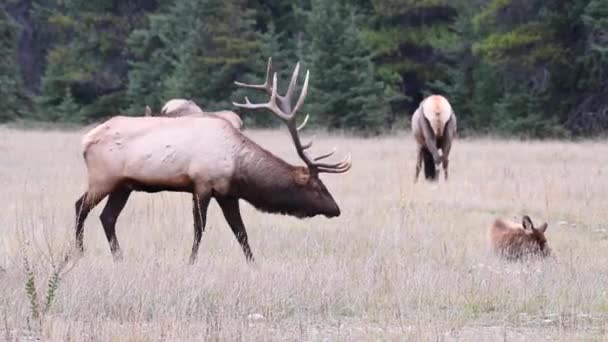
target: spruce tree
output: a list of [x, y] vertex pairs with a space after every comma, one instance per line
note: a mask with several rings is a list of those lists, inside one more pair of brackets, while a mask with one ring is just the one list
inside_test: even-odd
[[175, 6], [172, 10], [172, 15], [180, 19], [181, 24], [191, 32], [176, 48], [177, 54], [173, 73], [167, 81], [167, 88], [166, 97], [184, 97], [192, 99], [206, 110], [218, 110], [231, 108], [232, 95], [236, 88], [233, 82], [237, 79], [242, 79], [243, 75], [251, 72], [250, 66], [259, 54], [259, 43], [258, 38], [253, 28], [253, 12], [247, 9], [244, 0], [181, 0], [176, 2]]
[[142, 106], [148, 105], [156, 111], [168, 100], [165, 95], [167, 87], [167, 79], [172, 75], [177, 58], [179, 44], [186, 39], [188, 33], [181, 29], [176, 18], [167, 13], [156, 13], [148, 16], [148, 22], [147, 26], [133, 31], [129, 37], [127, 43], [131, 54], [127, 93], [130, 104], [130, 112], [136, 113], [141, 112]]
[[[449, 70], [450, 60], [447, 55], [457, 47], [460, 41], [452, 28], [458, 14], [455, 4], [459, 0], [371, 0], [372, 15], [368, 20], [364, 35], [373, 52], [373, 58], [378, 74], [393, 92], [388, 95], [392, 110], [391, 122], [398, 123], [403, 120], [408, 121], [413, 112], [425, 96], [438, 90], [431, 85], [436, 81], [446, 79]], [[472, 6], [469, 1], [467, 6]]]
[[330, 128], [349, 128], [370, 133], [378, 133], [385, 123], [388, 109], [383, 97], [384, 85], [376, 80], [374, 69], [369, 52], [363, 40], [357, 24], [357, 16], [352, 8], [338, 1], [313, 0], [311, 9], [307, 16], [307, 45], [305, 55], [311, 74], [310, 96], [307, 101], [311, 117], [314, 121]]
[[11, 120], [17, 118], [23, 114], [25, 99], [22, 89], [22, 85], [16, 61], [17, 55], [17, 27], [3, 9], [0, 6], [0, 49], [3, 53], [0, 53], [0, 99], [2, 99], [2, 110], [0, 110], [0, 122]]
[[[133, 29], [139, 26], [146, 11], [153, 10], [157, 5], [157, 1], [138, 2], [107, 0], [55, 0], [44, 4], [46, 10], [38, 9], [39, 14], [46, 22], [46, 33], [53, 42], [47, 53], [46, 69], [42, 78], [42, 94], [36, 101], [39, 105], [39, 117], [43, 118], [49, 113], [63, 110], [56, 107], [63, 103], [73, 103], [79, 114], [61, 117], [76, 121], [97, 119], [118, 114], [127, 106], [126, 89], [126, 82], [128, 70], [126, 40]], [[66, 98], [67, 94], [73, 98]]]

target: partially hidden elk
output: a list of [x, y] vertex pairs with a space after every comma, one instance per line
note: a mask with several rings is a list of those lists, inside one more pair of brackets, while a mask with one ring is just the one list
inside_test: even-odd
[[313, 158], [305, 152], [313, 143], [301, 143], [298, 130], [304, 125], [296, 126], [297, 113], [302, 106], [307, 94], [309, 78], [308, 71], [298, 100], [293, 108], [291, 99], [297, 83], [299, 64], [295, 68], [285, 96], [277, 95], [277, 76], [275, 72], [272, 84], [268, 84], [264, 87], [270, 94], [270, 102], [261, 104], [235, 104], [240, 107], [251, 109], [268, 109], [286, 124], [297, 153], [305, 165], [297, 166], [289, 164], [251, 140], [227, 121], [215, 116], [170, 118], [161, 116], [149, 117], [136, 117], [116, 116], [93, 128], [82, 139], [83, 155], [87, 170], [88, 180], [87, 190], [75, 203], [76, 217], [75, 238], [76, 248], [83, 253], [84, 222], [91, 210], [107, 196], [107, 201], [100, 218], [114, 260], [120, 260], [122, 255], [115, 228], [117, 220], [133, 191], [153, 193], [164, 191], [192, 193], [194, 228], [194, 239], [190, 256], [190, 264], [195, 261], [206, 222], [208, 205], [213, 198], [218, 203], [248, 262], [254, 261], [239, 207], [239, 199], [247, 201], [259, 211], [305, 218], [320, 215], [330, 218], [340, 216], [340, 208], [319, 177], [323, 173], [341, 174], [351, 169], [350, 155], [338, 163], [320, 162], [334, 153], [332, 152]]
[[442, 164], [443, 166], [445, 179], [448, 180], [449, 155], [457, 129], [457, 120], [450, 104], [445, 97], [438, 95], [431, 95], [423, 100], [413, 115], [411, 121], [412, 132], [417, 144], [417, 157], [414, 181], [418, 180], [423, 162], [425, 178], [432, 181], [437, 179], [439, 171], [437, 165]]
[[160, 114], [163, 116], [172, 117], [195, 116], [216, 116], [224, 119], [228, 121], [237, 129], [241, 129], [243, 124], [243, 123], [239, 115], [235, 112], [226, 110], [222, 111], [209, 112], [203, 111], [193, 100], [179, 99], [172, 99], [167, 101], [163, 107]]
[[539, 257], [546, 257], [551, 254], [551, 250], [547, 242], [545, 235], [548, 225], [545, 221], [540, 227], [535, 227], [530, 217], [526, 215], [522, 219], [522, 223], [517, 223], [509, 220], [501, 219], [496, 219], [490, 227], [488, 231], [488, 240], [490, 247], [495, 254], [508, 260], [514, 261], [536, 256]]

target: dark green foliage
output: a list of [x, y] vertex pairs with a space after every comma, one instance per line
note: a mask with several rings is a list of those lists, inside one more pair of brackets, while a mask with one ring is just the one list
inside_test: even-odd
[[[586, 36], [583, 11], [590, 1], [577, 0], [560, 2], [533, 0], [491, 0], [479, 11], [468, 12], [457, 21], [464, 45], [458, 55], [463, 62], [452, 66], [447, 81], [437, 82], [439, 88], [449, 94], [456, 112], [460, 114], [463, 130], [471, 132], [499, 132], [510, 135], [539, 137], [575, 134], [598, 133], [607, 128], [608, 120], [589, 120], [589, 117], [605, 117], [608, 112], [598, 115], [581, 115], [583, 111], [592, 110], [598, 105], [598, 101], [585, 101], [585, 97], [596, 99], [601, 90], [597, 82], [595, 88], [589, 86], [597, 73], [588, 73], [584, 64], [591, 55], [591, 48], [585, 48]], [[602, 129], [593, 131], [590, 127], [600, 127], [599, 122], [605, 123]]]
[[229, 107], [232, 95], [236, 88], [233, 83], [237, 78], [250, 71], [249, 66], [256, 60], [255, 56], [259, 53], [259, 43], [253, 29], [252, 11], [245, 8], [243, 0], [211, 0], [185, 1], [177, 1], [175, 8], [171, 13], [180, 19], [180, 24], [189, 31], [197, 32], [198, 34], [189, 34], [177, 47], [177, 59], [174, 72], [167, 81], [167, 97], [186, 97], [194, 100], [206, 110], [221, 110]]
[[311, 69], [312, 79], [310, 94], [308, 102], [312, 120], [330, 128], [349, 128], [374, 134], [384, 125], [388, 111], [383, 94], [384, 85], [375, 79], [374, 66], [356, 23], [357, 17], [351, 7], [335, 2], [312, 0], [312, 10], [308, 13], [307, 38], [309, 42], [306, 55], [306, 60]]
[[163, 14], [156, 14], [149, 17], [149, 27], [133, 31], [128, 44], [135, 53], [130, 74], [130, 83], [128, 92], [132, 108], [141, 110], [146, 104], [157, 108], [170, 98], [186, 98], [194, 100], [205, 110], [217, 110], [231, 108], [232, 93], [237, 90], [232, 82], [250, 72], [252, 66], [257, 59], [260, 45], [258, 35], [253, 29], [253, 12], [246, 8], [243, 0], [178, 0]]
[[[155, 1], [133, 1], [99, 0], [92, 1], [84, 0], [67, 0], [63, 1], [51, 2], [43, 16], [48, 27], [52, 29], [54, 43], [47, 55], [47, 66], [42, 81], [42, 95], [38, 100], [40, 115], [51, 120], [81, 121], [106, 117], [120, 113], [125, 102], [127, 74], [128, 70], [126, 40], [133, 29], [140, 25], [145, 11], [155, 7]], [[71, 113], [64, 112], [68, 108], [75, 111]]]
[[[608, 0], [335, 0], [226, 0], [11, 0], [0, 5], [0, 95], [2, 101], [1, 122], [20, 118], [81, 123], [124, 113], [141, 116], [147, 104], [157, 113], [164, 102], [173, 97], [194, 99], [204, 110], [233, 109], [231, 101], [241, 101], [246, 94], [253, 101], [267, 101], [267, 93], [236, 88], [234, 80], [252, 83], [262, 82], [268, 57], [273, 57], [274, 71], [280, 72], [279, 85], [284, 90], [297, 60], [302, 61], [303, 71], [311, 69], [310, 91], [303, 112], [311, 115], [313, 125], [335, 129], [350, 129], [366, 133], [380, 133], [384, 128], [407, 126], [412, 113], [425, 96], [437, 92], [449, 98], [459, 118], [459, 131], [463, 134], [500, 134], [530, 137], [603, 135], [608, 129]], [[266, 113], [238, 110], [249, 125], [278, 125], [278, 121]]]
[[131, 106], [130, 110], [137, 113], [143, 106], [148, 105], [159, 110], [164, 102], [163, 94], [167, 91], [165, 81], [173, 72], [175, 60], [177, 59], [177, 54], [172, 48], [175, 42], [180, 42], [185, 38], [185, 34], [177, 31], [176, 19], [164, 14], [150, 14], [148, 18], [148, 24], [146, 28], [137, 29], [133, 31], [128, 39], [127, 43], [132, 55], [130, 63], [131, 68], [128, 75], [129, 79], [127, 93]]
[[435, 91], [429, 86], [432, 81], [446, 78], [447, 68], [449, 61], [446, 55], [450, 50], [454, 49], [458, 42], [457, 38], [450, 26], [455, 20], [457, 13], [452, 1], [442, 0], [372, 0], [373, 16], [368, 27], [365, 31], [365, 36], [372, 49], [373, 57], [378, 73], [386, 84], [390, 85], [393, 92], [386, 95], [393, 110], [391, 122], [407, 121], [425, 94]]
[[26, 100], [24, 95], [16, 61], [16, 51], [18, 27], [0, 6], [0, 52], [0, 90], [0, 97], [2, 105], [0, 112], [0, 122], [11, 120], [20, 117], [26, 109]]

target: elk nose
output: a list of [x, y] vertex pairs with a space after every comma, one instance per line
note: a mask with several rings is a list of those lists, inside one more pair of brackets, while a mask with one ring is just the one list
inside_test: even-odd
[[326, 216], [330, 218], [335, 217], [336, 217], [340, 216], [341, 212], [340, 209], [337, 204], [334, 204], [331, 209], [327, 212]]

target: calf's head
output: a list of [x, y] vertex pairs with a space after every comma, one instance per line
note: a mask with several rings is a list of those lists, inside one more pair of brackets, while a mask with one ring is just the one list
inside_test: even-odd
[[540, 227], [535, 227], [530, 217], [525, 215], [522, 220], [522, 226], [525, 233], [528, 244], [528, 247], [531, 253], [537, 255], [544, 257], [551, 255], [551, 250], [548, 245], [545, 235], [548, 225], [545, 221]]

